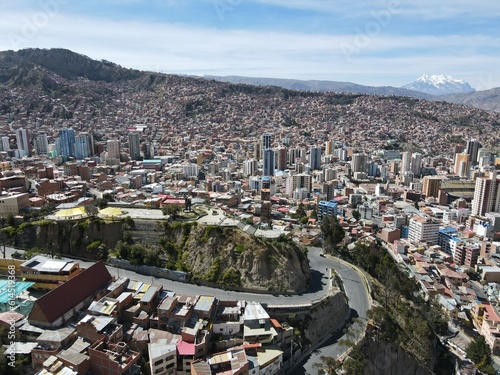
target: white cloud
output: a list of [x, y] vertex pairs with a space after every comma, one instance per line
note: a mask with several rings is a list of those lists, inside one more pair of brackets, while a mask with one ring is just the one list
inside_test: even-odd
[[488, 17], [498, 17], [500, 10], [500, 2], [492, 0], [488, 0], [477, 2], [472, 2], [469, 0], [421, 0], [412, 2], [400, 0], [370, 0], [372, 1], [330, 0], [240, 0], [292, 9], [306, 10], [339, 14], [352, 15], [358, 17], [380, 9], [399, 8], [403, 14], [432, 19], [450, 18], [462, 15]]
[[[27, 33], [28, 27], [23, 23], [32, 20], [23, 13], [11, 12], [4, 14], [4, 19], [0, 26], [0, 50], [34, 47], [48, 48], [55, 47], [67, 48], [94, 58], [110, 60], [127, 67], [184, 74], [246, 75], [306, 79], [318, 79], [347, 81], [375, 85], [401, 85], [412, 81], [422, 73], [435, 74], [445, 73], [468, 80], [473, 86], [484, 89], [500, 85], [499, 71], [500, 57], [477, 52], [500, 44], [500, 38], [485, 36], [451, 36], [440, 38], [429, 35], [413, 37], [370, 34], [368, 40], [359, 45], [355, 43], [360, 34], [344, 35], [308, 34], [278, 32], [274, 33], [243, 30], [220, 30], [212, 28], [200, 28], [185, 25], [115, 21], [88, 17], [70, 17], [60, 13], [51, 16], [47, 22], [36, 24], [33, 32]], [[357, 49], [350, 56], [346, 56], [346, 48], [349, 44]], [[11, 43], [12, 37], [17, 37], [18, 45]], [[396, 57], [403, 50], [405, 57]]]

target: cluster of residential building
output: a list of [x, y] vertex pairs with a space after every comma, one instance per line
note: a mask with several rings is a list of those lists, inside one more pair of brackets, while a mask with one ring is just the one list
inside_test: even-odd
[[[319, 243], [321, 236], [319, 225], [325, 216], [336, 216], [347, 233], [344, 244], [359, 241], [374, 245], [379, 238], [398, 261], [405, 263], [426, 295], [437, 297], [450, 316], [468, 316], [480, 327], [493, 349], [497, 349], [496, 328], [495, 306], [476, 302], [466, 270], [473, 269], [486, 283], [500, 282], [497, 254], [500, 229], [500, 180], [497, 175], [500, 164], [495, 148], [499, 141], [498, 114], [450, 104], [405, 98], [359, 95], [299, 93], [240, 87], [193, 78], [168, 76], [164, 85], [153, 91], [131, 90], [132, 83], [96, 84], [113, 94], [88, 101], [72, 96], [53, 97], [40, 95], [18, 88], [0, 93], [1, 110], [0, 119], [0, 217], [20, 215], [52, 203], [62, 208], [91, 205], [95, 196], [112, 195], [117, 206], [159, 208], [170, 204], [184, 206], [187, 201], [218, 206], [226, 217], [288, 235], [305, 244]], [[171, 353], [154, 362], [160, 371], [223, 372], [232, 365], [238, 374], [276, 361], [254, 362], [264, 349], [247, 335], [241, 345], [210, 358], [206, 348], [218, 314], [224, 320], [224, 308], [235, 313], [225, 318], [244, 322], [247, 310], [260, 317], [260, 308], [251, 304], [228, 306], [207, 297], [172, 296], [154, 285], [143, 292], [159, 304], [144, 307], [130, 281], [114, 281], [119, 294], [101, 288], [111, 281], [103, 270], [102, 285], [82, 300], [97, 292], [101, 298], [73, 330], [65, 327], [56, 346], [63, 351], [38, 359], [48, 372], [52, 366], [68, 365], [68, 357], [125, 373], [136, 365], [141, 354], [155, 357], [165, 352]], [[107, 339], [96, 340], [87, 347], [77, 340], [69, 353], [67, 344], [74, 340], [78, 326], [105, 331]], [[62, 317], [47, 312], [38, 315], [31, 313], [32, 323], [51, 325]], [[115, 328], [124, 322], [138, 326], [130, 332]], [[194, 306], [211, 306], [209, 317]], [[148, 348], [152, 336], [163, 349]], [[120, 343], [136, 337], [136, 346], [124, 346]], [[297, 217], [299, 205], [304, 207], [306, 220]], [[267, 327], [271, 321], [263, 315], [261, 319]], [[48, 318], [57, 320], [43, 323], [42, 315]], [[273, 322], [272, 328], [278, 332], [279, 323]], [[247, 320], [239, 329], [253, 324]], [[63, 285], [82, 275], [78, 274]]]
[[101, 261], [82, 271], [76, 262], [52, 259], [38, 256], [27, 261], [3, 260], [2, 264], [15, 264], [24, 279], [46, 283], [50, 281], [55, 284], [49, 292], [34, 301], [21, 294], [15, 297], [16, 305], [31, 302], [30, 312], [25, 315], [9, 309], [0, 314], [0, 324], [8, 329], [14, 324], [15, 330], [13, 334], [18, 340], [15, 346], [15, 355], [30, 354], [32, 367], [37, 374], [140, 374], [142, 366], [148, 366], [151, 374], [220, 374], [228, 372], [242, 374], [276, 374], [291, 364], [293, 328], [271, 317], [259, 302], [223, 301], [211, 296], [202, 295], [192, 296], [180, 295], [164, 289], [162, 285], [129, 279], [125, 277], [113, 278]]

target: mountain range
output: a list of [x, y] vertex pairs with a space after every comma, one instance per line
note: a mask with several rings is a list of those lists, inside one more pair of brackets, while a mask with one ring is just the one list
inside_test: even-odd
[[432, 95], [464, 94], [470, 93], [476, 91], [469, 84], [463, 80], [456, 79], [447, 75], [435, 75], [429, 76], [424, 74], [415, 81], [401, 87], [406, 89], [421, 92]]
[[443, 101], [475, 107], [481, 109], [500, 112], [500, 87], [484, 91], [475, 91], [467, 82], [443, 75], [437, 76], [428, 76], [424, 75], [414, 82], [402, 87], [384, 86], [367, 86], [354, 83], [322, 80], [304, 80], [235, 76], [202, 76], [204, 78], [222, 82], [239, 83], [261, 86], [276, 86], [294, 90], [298, 90], [322, 92], [337, 92], [393, 96], [403, 96], [434, 101]]
[[[147, 72], [126, 68], [106, 60], [99, 61], [91, 59], [86, 56], [64, 49], [26, 49], [17, 51], [6, 51], [0, 52], [0, 84], [27, 86], [37, 83], [47, 90], [53, 90], [61, 85], [54, 75], [67, 79], [85, 78], [91, 81], [111, 82], [121, 82], [134, 80], [135, 89], [147, 89], [157, 83], [161, 83], [168, 79], [167, 75], [159, 73]], [[401, 96], [434, 101], [442, 101], [466, 105], [486, 110], [500, 112], [500, 87], [484, 91], [476, 91], [467, 83], [445, 75], [437, 76], [428, 76], [424, 75], [414, 82], [403, 87], [381, 86], [367, 86], [349, 82], [342, 82], [322, 80], [303, 80], [272, 78], [261, 78], [237, 76], [202, 76], [203, 79], [232, 83], [259, 86], [271, 86], [294, 90], [318, 92], [335, 92], [392, 96]], [[78, 88], [69, 88], [65, 85], [64, 90], [78, 90]]]

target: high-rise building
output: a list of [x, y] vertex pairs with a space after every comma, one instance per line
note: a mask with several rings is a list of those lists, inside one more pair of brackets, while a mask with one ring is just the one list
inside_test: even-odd
[[312, 147], [310, 150], [309, 159], [309, 163], [311, 170], [320, 170], [321, 168], [321, 147]]
[[144, 159], [153, 159], [155, 154], [155, 147], [153, 143], [149, 142], [144, 142], [143, 145]]
[[411, 158], [411, 153], [408, 151], [406, 151], [402, 153], [402, 157], [400, 173], [403, 175], [408, 174], [411, 172], [412, 163]]
[[321, 201], [318, 203], [318, 207], [317, 212], [318, 221], [321, 222], [325, 216], [334, 217], [336, 217], [338, 213], [338, 203], [333, 200], [329, 201]]
[[129, 155], [131, 160], [136, 160], [140, 159], [140, 133], [138, 132], [130, 132], [128, 137], [129, 147]]
[[88, 156], [96, 154], [95, 153], [95, 151], [94, 136], [92, 132], [84, 132], [82, 131], [78, 133], [80, 137], [86, 137], [87, 139], [85, 142], [87, 146], [87, 151], [83, 152]]
[[334, 146], [333, 142], [329, 141], [326, 141], [325, 146], [325, 155], [331, 155], [333, 154], [333, 150]]
[[294, 191], [298, 189], [305, 189], [306, 192], [309, 193], [311, 192], [312, 182], [312, 175], [304, 173], [295, 174], [287, 178], [286, 185], [286, 193], [290, 196], [292, 196]]
[[288, 151], [288, 164], [290, 165], [294, 165], [298, 157], [300, 160], [300, 149], [298, 148], [290, 148]]
[[10, 147], [10, 141], [8, 136], [2, 136], [1, 139], [2, 151], [6, 152], [11, 150]]
[[358, 153], [352, 155], [351, 166], [351, 173], [362, 172], [366, 173], [367, 172], [368, 160], [368, 156], [364, 154], [360, 154]]
[[194, 163], [189, 163], [191, 164], [183, 164], [182, 167], [184, 174], [185, 177], [197, 177], [199, 172], [199, 169], [198, 165]]
[[336, 170], [329, 168], [327, 168], [323, 170], [324, 177], [324, 181], [329, 181], [333, 180], [337, 178], [337, 174]]
[[484, 148], [480, 148], [478, 152], [477, 159], [477, 164], [478, 162], [480, 168], [491, 165], [492, 159], [492, 152], [489, 150]]
[[263, 151], [272, 147], [272, 134], [266, 133], [264, 133], [261, 140], [262, 148]]
[[88, 138], [87, 134], [80, 134], [75, 137], [74, 156], [76, 160], [82, 160], [88, 157], [89, 155]]
[[438, 233], [441, 225], [440, 221], [431, 218], [419, 216], [415, 216], [410, 219], [408, 237], [410, 241], [414, 243], [425, 242], [428, 244], [437, 244], [438, 240]]
[[339, 158], [339, 160], [344, 161], [346, 161], [348, 156], [348, 153], [346, 149], [342, 148], [338, 148], [333, 151], [334, 156], [335, 156]]
[[413, 153], [411, 159], [411, 172], [416, 176], [421, 176], [422, 172], [422, 163], [423, 155], [419, 153]]
[[286, 148], [281, 146], [275, 150], [276, 154], [276, 166], [277, 170], [283, 171], [283, 170], [287, 169], [287, 155]]
[[469, 160], [473, 166], [477, 164], [478, 150], [483, 146], [477, 140], [473, 139], [467, 141], [465, 152], [469, 155]]
[[246, 176], [252, 176], [255, 172], [257, 169], [258, 162], [254, 159], [248, 159], [244, 161], [243, 166], [243, 174]]
[[87, 133], [88, 135], [88, 139], [89, 155], [95, 155], [97, 152], [96, 139], [95, 141], [94, 133], [95, 132], [91, 131]]
[[263, 151], [264, 152], [263, 159], [263, 176], [274, 176], [275, 168], [275, 153], [273, 149], [268, 148]]
[[305, 164], [308, 160], [307, 159], [307, 152], [306, 148], [299, 148], [301, 162]]
[[468, 178], [471, 164], [470, 163], [470, 155], [465, 152], [458, 154], [455, 155], [455, 160], [454, 171], [457, 176]]
[[16, 130], [16, 134], [17, 148], [19, 150], [19, 154], [21, 157], [26, 156], [31, 156], [30, 142], [29, 138], [29, 134], [27, 129], [20, 128]]
[[38, 155], [47, 154], [48, 154], [49, 150], [48, 139], [46, 134], [40, 134], [42, 135], [38, 135], [35, 139], [35, 150]]
[[475, 187], [471, 213], [472, 216], [484, 216], [488, 212], [500, 212], [500, 181], [497, 177], [496, 171], [491, 171], [489, 177], [477, 177]]
[[254, 142], [254, 147], [253, 145], [254, 150], [254, 154], [253, 157], [257, 160], [261, 160], [263, 156], [262, 153], [262, 143], [260, 142]]
[[442, 179], [441, 177], [433, 176], [425, 176], [422, 181], [423, 186], [422, 187], [422, 191], [426, 196], [427, 197], [431, 197], [438, 198]]
[[323, 193], [326, 197], [326, 201], [328, 201], [333, 200], [333, 199], [335, 196], [335, 189], [337, 188], [338, 184], [338, 182], [336, 181], [328, 181], [323, 184]]
[[74, 130], [71, 128], [67, 128], [59, 130], [59, 139], [58, 144], [60, 149], [58, 151], [59, 153], [65, 160], [69, 158], [74, 156], [74, 152], [75, 136]]
[[108, 154], [107, 158], [110, 159], [114, 159], [119, 161], [120, 157], [120, 142], [117, 140], [108, 140], [107, 143], [107, 150]]

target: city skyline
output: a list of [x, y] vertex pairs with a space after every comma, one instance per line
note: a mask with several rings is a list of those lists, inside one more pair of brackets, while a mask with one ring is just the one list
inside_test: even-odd
[[5, 20], [1, 26], [0, 50], [16, 50], [24, 48], [67, 48], [97, 59], [110, 60], [126, 67], [177, 74], [202, 75], [237, 75], [259, 77], [345, 81], [378, 86], [386, 85], [399, 86], [412, 82], [422, 74], [446, 74], [468, 81], [477, 91], [500, 86], [500, 39], [495, 20], [500, 10], [500, 5], [491, 1], [474, 4], [464, 1], [456, 2], [446, 1], [435, 4], [429, 1], [407, 4], [397, 1], [378, 1], [356, 3], [302, 0], [211, 0], [159, 1], [147, 2], [138, 0], [73, 3], [63, 0], [44, 0], [39, 2], [22, 1], [0, 5]]

